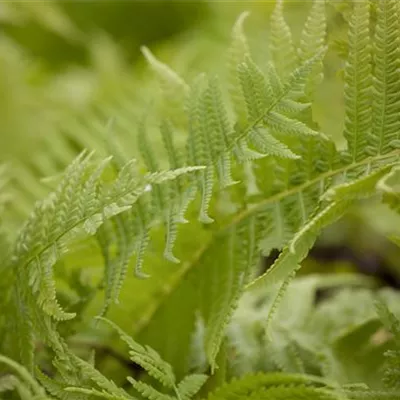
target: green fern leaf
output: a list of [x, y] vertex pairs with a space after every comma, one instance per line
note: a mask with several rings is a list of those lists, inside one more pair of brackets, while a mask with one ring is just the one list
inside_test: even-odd
[[19, 375], [23, 382], [16, 385], [17, 389], [20, 393], [22, 400], [32, 398], [43, 399], [45, 400], [47, 397], [44, 390], [25, 368], [19, 364], [12, 360], [7, 357], [0, 355], [0, 363], [7, 365], [10, 368]]
[[322, 199], [331, 201], [352, 200], [373, 196], [376, 192], [376, 185], [380, 182], [383, 177], [387, 176], [388, 172], [392, 169], [393, 165], [389, 164], [375, 171], [368, 175], [361, 177], [350, 182], [338, 185], [326, 191], [322, 197]]
[[166, 85], [181, 87], [187, 90], [188, 88], [186, 84], [182, 78], [174, 71], [165, 64], [160, 62], [151, 52], [147, 47], [143, 46], [142, 45], [141, 50], [146, 59], [151, 66], [162, 79]]
[[249, 16], [249, 12], [245, 11], [239, 15], [233, 27], [231, 34], [231, 45], [228, 51], [228, 79], [229, 87], [228, 87], [230, 98], [235, 112], [240, 125], [246, 121], [244, 101], [237, 71], [238, 65], [240, 65], [250, 53], [249, 46], [245, 35], [243, 26], [245, 21]]
[[272, 95], [272, 91], [265, 79], [264, 75], [254, 62], [248, 56], [243, 63], [239, 64], [238, 71], [240, 81], [245, 100], [247, 105], [248, 119], [250, 122], [259, 119], [264, 113], [271, 101]]
[[284, 78], [288, 76], [294, 69], [297, 63], [297, 55], [293, 43], [291, 31], [284, 18], [283, 13], [283, 0], [277, 0], [276, 5], [271, 17], [271, 42], [270, 49], [273, 61], [277, 69], [280, 76]]
[[369, 1], [356, 2], [349, 26], [349, 41], [350, 49], [345, 69], [345, 111], [346, 109], [344, 136], [346, 137], [350, 156], [349, 161], [356, 162], [363, 158], [371, 128], [372, 114], [372, 80], [371, 51], [369, 31]]
[[321, 379], [305, 375], [295, 374], [286, 374], [272, 373], [270, 374], [264, 374], [248, 375], [239, 380], [234, 380], [222, 386], [208, 396], [208, 400], [219, 400], [248, 399], [279, 399], [286, 398], [290, 399], [295, 398], [330, 399], [339, 398], [339, 396], [335, 396], [334, 391], [330, 392], [322, 388], [327, 384]]
[[[317, 52], [322, 51], [325, 45], [326, 28], [327, 28], [325, 5], [325, 0], [314, 0], [306, 22], [301, 34], [298, 52], [298, 56], [300, 60], [308, 59]], [[306, 94], [307, 92], [309, 98], [313, 93], [317, 85], [323, 80], [323, 62], [318, 62], [315, 67], [312, 76], [307, 83]]]
[[390, 172], [385, 175], [377, 182], [376, 187], [379, 192], [383, 193], [382, 201], [390, 205], [388, 206], [398, 213], [400, 210], [400, 188], [399, 184], [400, 178], [400, 169], [397, 165], [396, 167], [392, 168]]
[[126, 342], [130, 349], [129, 353], [132, 360], [143, 367], [149, 374], [168, 388], [175, 388], [175, 382], [176, 380], [174, 374], [170, 365], [163, 360], [161, 358], [157, 352], [149, 347], [143, 347], [136, 342], [116, 325], [110, 321], [103, 318], [99, 318], [107, 323], [118, 332], [122, 340]]
[[204, 384], [208, 378], [206, 375], [198, 374], [187, 375], [177, 386], [177, 390], [182, 400], [189, 400], [193, 398], [201, 388]]
[[374, 46], [374, 65], [373, 103], [372, 107], [373, 115], [372, 129], [371, 134], [368, 139], [368, 147], [367, 149], [369, 154], [386, 154], [399, 147], [399, 135], [400, 123], [398, 117], [398, 109], [400, 98], [400, 36], [398, 20], [398, 3], [394, 0], [380, 0], [377, 4], [377, 22], [375, 31]]
[[128, 400], [135, 399], [132, 397], [124, 397], [117, 395], [108, 393], [104, 391], [100, 391], [96, 389], [92, 388], [90, 389], [86, 388], [74, 387], [66, 387], [65, 390], [69, 395], [76, 396], [78, 396], [74, 398], [82, 399], [82, 395], [86, 396], [83, 398], [93, 398], [94, 395], [97, 398], [103, 398], [111, 400]]
[[89, 363], [72, 354], [69, 354], [69, 359], [74, 367], [76, 368], [79, 374], [80, 380], [86, 380], [99, 387], [102, 391], [111, 396], [111, 398], [120, 399], [133, 399], [123, 389], [118, 387], [114, 382], [108, 379]]
[[83, 397], [80, 393], [69, 392], [65, 390], [70, 386], [67, 384], [50, 378], [46, 375], [41, 372], [42, 371], [37, 371], [36, 374], [39, 381], [46, 390], [49, 393], [56, 398], [62, 400], [86, 400], [87, 396]]
[[[107, 159], [91, 172], [91, 165], [88, 158], [81, 155], [71, 164], [57, 189], [43, 201], [37, 203], [34, 211], [19, 233], [10, 260], [16, 282], [12, 302], [20, 311], [16, 314], [15, 327], [22, 333], [18, 337], [19, 342], [16, 346], [19, 350], [21, 359], [28, 368], [33, 369], [33, 342], [35, 334], [39, 334], [42, 338], [53, 346], [58, 346], [59, 339], [55, 332], [52, 319], [60, 320], [73, 318], [75, 314], [64, 312], [58, 304], [52, 269], [62, 253], [67, 252], [66, 245], [72, 236], [80, 231], [85, 235], [94, 233], [104, 221], [129, 209], [140, 197], [146, 194], [148, 185], [157, 185], [193, 169], [185, 168], [176, 171], [158, 172], [146, 175], [142, 180], [137, 178], [130, 161], [121, 170], [116, 180], [110, 185], [100, 185], [100, 176], [109, 159]], [[122, 278], [114, 277], [106, 283], [120, 287]], [[24, 310], [31, 310], [28, 316]], [[113, 290], [108, 290], [108, 293], [114, 294]]]
[[175, 398], [174, 397], [164, 394], [155, 389], [151, 386], [143, 382], [134, 380], [133, 378], [129, 377], [126, 379], [131, 383], [135, 390], [136, 390], [145, 398], [151, 400], [172, 400]]

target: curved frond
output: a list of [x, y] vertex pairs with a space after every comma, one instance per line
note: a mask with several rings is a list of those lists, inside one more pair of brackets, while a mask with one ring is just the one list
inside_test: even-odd
[[129, 348], [129, 354], [132, 360], [133, 361], [144, 368], [148, 373], [168, 388], [174, 388], [176, 380], [171, 366], [161, 358], [157, 352], [151, 348], [142, 346], [136, 342], [128, 335], [116, 325], [107, 319], [101, 318], [100, 319], [108, 324], [118, 332], [122, 340], [128, 344]]

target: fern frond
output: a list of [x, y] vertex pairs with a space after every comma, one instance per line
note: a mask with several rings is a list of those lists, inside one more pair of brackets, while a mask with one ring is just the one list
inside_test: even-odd
[[[91, 398], [94, 396], [98, 398], [103, 398], [111, 400], [131, 400], [135, 398], [131, 397], [132, 396], [127, 397], [123, 397], [115, 394], [111, 394], [104, 391], [100, 391], [96, 389], [92, 388], [68, 387], [67, 386], [64, 390], [70, 395], [75, 395], [77, 399], [81, 399], [83, 394], [87, 397], [85, 398]], [[70, 399], [73, 400], [74, 398]]]
[[[146, 195], [148, 185], [155, 186], [194, 169], [189, 167], [174, 171], [151, 173], [142, 178], [137, 177], [132, 162], [128, 162], [120, 171], [117, 178], [111, 183], [105, 184], [99, 179], [109, 159], [104, 160], [96, 167], [92, 167], [88, 157], [81, 155], [71, 164], [57, 189], [44, 200], [38, 203], [30, 217], [20, 231], [10, 257], [10, 266], [14, 272], [13, 296], [11, 300], [12, 306], [19, 310], [13, 323], [20, 333], [17, 338], [19, 342], [12, 346], [20, 352], [19, 357], [29, 369], [33, 369], [33, 341], [36, 333], [52, 346], [59, 347], [59, 338], [56, 333], [52, 319], [59, 320], [74, 318], [74, 313], [66, 313], [58, 304], [52, 268], [66, 250], [66, 246], [74, 234], [81, 233], [85, 235], [93, 235], [103, 222], [131, 208], [141, 196]], [[108, 289], [108, 293], [112, 295], [118, 292], [122, 278], [111, 274], [111, 278], [105, 285], [116, 286], [117, 290]]]
[[250, 286], [257, 285], [264, 282], [271, 284], [277, 283], [283, 280], [285, 286], [287, 277], [294, 273], [300, 267], [299, 264], [305, 257], [315, 241], [319, 231], [325, 226], [340, 218], [343, 213], [349, 207], [350, 201], [342, 201], [337, 203], [333, 202], [318, 212], [297, 232], [289, 243], [288, 248], [284, 249], [272, 266], [266, 273], [251, 282]]
[[377, 182], [376, 187], [379, 191], [383, 193], [383, 201], [388, 204], [390, 208], [397, 212], [400, 212], [400, 167], [395, 167]]
[[248, 116], [248, 120], [252, 121], [256, 120], [262, 116], [272, 100], [272, 91], [265, 79], [264, 75], [255, 63], [248, 56], [244, 62], [238, 65], [238, 71], [239, 77], [247, 107]]
[[245, 106], [237, 71], [238, 65], [240, 65], [250, 53], [249, 46], [245, 35], [243, 26], [245, 21], [249, 16], [250, 12], [246, 11], [239, 15], [232, 29], [231, 36], [231, 44], [228, 53], [228, 82], [229, 86], [228, 89], [231, 101], [239, 123], [240, 124], [245, 121]]
[[353, 13], [349, 25], [349, 44], [350, 48], [348, 57], [345, 68], [345, 87], [344, 91], [345, 101], [345, 122], [344, 135], [347, 140], [350, 157], [350, 162], [356, 162], [363, 158], [370, 133], [372, 117], [372, 81], [371, 50], [369, 28], [370, 23], [369, 16], [369, 10], [370, 6], [368, 1], [355, 2]]
[[[275, 108], [279, 106], [283, 101], [296, 99], [304, 91], [304, 86], [316, 63], [321, 60], [326, 48], [317, 53], [311, 58], [307, 60], [292, 72], [284, 83], [280, 85], [278, 91], [272, 99], [268, 99], [268, 85], [261, 80], [260, 72], [251, 71], [248, 66], [241, 67], [243, 72], [242, 85], [244, 89], [244, 93], [248, 93], [247, 97], [249, 102], [249, 107], [254, 107], [258, 110], [255, 119], [249, 120], [247, 125], [239, 136], [239, 138], [245, 137], [253, 129], [257, 127], [260, 123], [264, 122], [266, 127], [270, 127], [281, 133], [306, 134], [317, 134], [299, 121], [291, 120], [283, 115], [275, 112]], [[296, 125], [295, 129], [291, 127], [292, 123]], [[254, 96], [255, 101], [249, 97]], [[253, 81], [254, 77], [256, 77], [257, 81]]]
[[[149, 214], [151, 219], [153, 214], [161, 216], [166, 227], [167, 235], [164, 253], [164, 257], [170, 261], [176, 263], [180, 262], [173, 254], [173, 248], [177, 233], [177, 226], [178, 220], [182, 220], [186, 210], [184, 181], [178, 178], [171, 187], [157, 187], [151, 188], [153, 203], [147, 211], [145, 203], [141, 208], [142, 238], [138, 254], [142, 253], [147, 245], [148, 235], [148, 226]], [[158, 170], [158, 164], [155, 159], [155, 153], [148, 142], [147, 134], [144, 122], [141, 122], [139, 129], [139, 147], [141, 151], [142, 157], [149, 171], [154, 171]], [[171, 169], [175, 165], [183, 166], [183, 163], [178, 154], [173, 143], [172, 126], [168, 121], [164, 121], [160, 128], [164, 144], [170, 163]], [[137, 265], [135, 270], [138, 277], [147, 277], [141, 271], [140, 265]]]
[[130, 208], [146, 190], [148, 185], [155, 185], [174, 178], [193, 169], [190, 168], [161, 173], [157, 172], [148, 175], [142, 182], [138, 181], [132, 168], [132, 163], [126, 164], [111, 187], [99, 192], [99, 178], [109, 159], [105, 159], [85, 181], [84, 176], [88, 169], [89, 158], [80, 156], [68, 169], [56, 192], [52, 193], [47, 199], [37, 204], [35, 210], [21, 231], [12, 257], [13, 262], [18, 264], [18, 268], [28, 274], [28, 278], [33, 294], [37, 294], [38, 305], [49, 315], [57, 319], [68, 319], [73, 318], [74, 314], [64, 313], [57, 303], [54, 282], [52, 275], [52, 268], [63, 251], [65, 238], [81, 224], [87, 234], [94, 234], [103, 221]]
[[91, 386], [94, 385], [103, 390], [101, 391], [115, 399], [134, 400], [134, 398], [126, 393], [123, 389], [118, 387], [113, 381], [108, 379], [89, 363], [70, 353], [68, 356], [69, 360], [74, 368], [77, 370], [80, 381], [86, 381], [91, 383]]
[[[169, 314], [172, 319], [174, 305], [193, 287], [200, 297], [192, 299], [185, 312], [186, 318], [192, 318], [193, 308], [201, 307], [207, 328], [206, 335], [206, 352], [211, 363], [221, 341], [218, 333], [226, 323], [236, 303], [237, 296], [246, 284], [247, 273], [256, 265], [260, 249], [267, 254], [274, 248], [281, 248], [286, 245], [290, 246], [294, 253], [287, 247], [266, 279], [267, 285], [284, 280], [290, 272], [296, 269], [298, 264], [307, 254], [321, 228], [341, 217], [348, 208], [347, 200], [319, 204], [321, 197], [328, 189], [333, 188], [340, 182], [349, 182], [356, 172], [359, 177], [363, 173], [367, 175], [379, 169], [383, 163], [394, 159], [396, 153], [364, 159], [354, 164], [340, 164], [340, 155], [330, 141], [316, 136], [299, 139], [297, 154], [302, 155], [303, 159], [286, 161], [270, 159], [260, 160], [260, 166], [262, 173], [257, 175], [257, 185], [262, 194], [258, 202], [238, 216], [227, 226], [216, 233], [209, 245], [201, 250], [201, 256], [196, 258], [185, 270], [185, 280], [174, 287], [173, 291], [159, 307], [152, 311], [152, 320], [142, 332], [141, 340], [147, 340], [171, 362], [178, 363], [182, 361], [169, 345], [167, 352], [166, 342], [148, 334], [150, 330], [164, 329]], [[247, 235], [251, 235], [253, 246], [249, 251], [255, 258], [251, 265], [244, 263], [240, 268], [239, 261], [235, 262], [232, 271], [230, 260], [232, 256], [236, 261], [236, 250], [243, 255], [244, 244], [237, 249], [236, 240], [231, 241], [235, 231], [247, 231]], [[320, 155], [317, 161], [308, 155], [314, 152]], [[257, 229], [252, 230], [255, 224]], [[229, 295], [224, 291], [230, 291]]]
[[182, 400], [189, 400], [193, 398], [198, 392], [204, 384], [208, 378], [208, 376], [200, 374], [193, 374], [187, 376], [179, 383], [177, 387], [177, 391], [179, 394]]
[[354, 200], [367, 197], [372, 196], [376, 193], [376, 187], [379, 182], [381, 182], [383, 177], [386, 177], [389, 172], [394, 166], [390, 163], [389, 164], [375, 171], [370, 174], [353, 180], [349, 182], [338, 185], [326, 191], [322, 197], [322, 199], [331, 201], [350, 200]]
[[279, 133], [289, 135], [317, 135], [318, 133], [300, 121], [293, 120], [281, 114], [272, 112], [265, 118], [265, 122], [270, 129], [276, 133]]
[[368, 139], [368, 147], [367, 149], [369, 154], [386, 154], [400, 146], [399, 139], [400, 122], [398, 118], [398, 112], [400, 101], [400, 29], [398, 22], [399, 16], [398, 4], [396, 0], [379, 0], [377, 3], [377, 21], [375, 29], [374, 46], [374, 66], [373, 99], [372, 110], [373, 114], [372, 129], [371, 134]]
[[175, 388], [175, 383], [176, 379], [172, 370], [171, 365], [164, 361], [155, 350], [149, 347], [144, 347], [136, 342], [115, 324], [108, 320], [103, 318], [98, 318], [107, 323], [118, 332], [122, 340], [128, 344], [130, 350], [129, 353], [132, 360], [133, 361], [141, 366], [153, 377], [168, 388]]
[[291, 31], [284, 18], [283, 11], [283, 0], [277, 0], [275, 8], [271, 16], [270, 25], [271, 23], [271, 41], [270, 50], [274, 64], [280, 76], [284, 78], [288, 76], [294, 69], [297, 63], [297, 55], [293, 43]]
[[325, 389], [327, 385], [322, 379], [310, 376], [297, 374], [281, 374], [279, 373], [248, 375], [240, 379], [229, 382], [219, 388], [208, 396], [208, 400], [223, 400], [244, 399], [248, 398], [255, 399], [279, 399], [286, 398], [290, 399], [295, 398], [330, 399], [339, 398], [335, 393]]
[[187, 96], [190, 90], [189, 86], [182, 77], [171, 68], [157, 59], [147, 47], [142, 46], [141, 51], [151, 68], [155, 73], [160, 84], [162, 95], [162, 101], [160, 105], [160, 111], [161, 115], [170, 119], [174, 122], [180, 123], [183, 115], [181, 111], [181, 105]]
[[136, 391], [140, 393], [140, 395], [149, 400], [172, 400], [175, 398], [174, 397], [164, 394], [160, 392], [151, 386], [145, 383], [146, 382], [137, 381], [131, 377], [127, 377], [127, 379], [132, 385]]
[[69, 392], [65, 390], [71, 386], [67, 384], [69, 383], [64, 383], [54, 379], [52, 379], [40, 371], [36, 371], [36, 374], [39, 381], [49, 394], [54, 397], [61, 400], [82, 400], [83, 395], [80, 393]]
[[142, 46], [141, 50], [146, 59], [157, 74], [163, 81], [165, 85], [168, 85], [177, 87], [181, 87], [185, 90], [188, 90], [188, 87], [184, 80], [174, 71], [165, 64], [159, 61], [151, 52], [146, 46]]
[[[391, 169], [391, 171], [381, 178], [376, 184], [376, 188], [378, 192], [382, 193], [382, 201], [388, 205], [391, 209], [397, 213], [400, 213], [400, 184], [399, 186], [400, 178], [400, 170], [399, 166], [396, 166]], [[392, 241], [398, 245], [400, 244], [400, 239], [397, 233], [394, 235], [390, 235], [389, 237]]]
[[[137, 246], [137, 234], [134, 229], [136, 223], [135, 214], [132, 210], [127, 210], [121, 215], [116, 215], [110, 221], [106, 221], [99, 229], [96, 234], [102, 253], [104, 260], [104, 266], [105, 270], [104, 274], [105, 292], [105, 296], [103, 308], [100, 315], [105, 315], [112, 301], [117, 302], [121, 288], [125, 279], [129, 262]], [[136, 276], [142, 276], [141, 268], [136, 268], [135, 271]], [[143, 259], [143, 252], [138, 252], [138, 260]], [[141, 200], [139, 199], [137, 206], [138, 212], [141, 207]], [[113, 247], [117, 247], [116, 253], [112, 252]]]
[[[269, 133], [260, 136], [256, 131], [259, 127], [263, 126], [276, 133], [297, 135], [317, 134], [301, 122], [290, 118], [276, 112], [282, 102], [284, 109], [288, 100], [293, 100], [303, 93], [304, 86], [313, 70], [314, 65], [322, 59], [324, 48], [310, 59], [306, 60], [290, 74], [286, 82], [280, 85], [280, 89], [276, 96], [270, 98], [271, 90], [259, 68], [247, 57], [247, 64], [242, 64], [239, 68], [239, 75], [244, 94], [248, 104], [249, 117], [247, 123], [243, 120], [241, 111], [237, 111], [238, 122], [233, 131], [230, 126], [216, 79], [210, 79], [207, 84], [201, 76], [192, 86], [188, 98], [188, 106], [189, 134], [187, 147], [190, 165], [206, 165], [208, 169], [199, 175], [198, 184], [202, 192], [202, 200], [199, 220], [205, 223], [212, 223], [212, 218], [207, 214], [213, 190], [215, 178], [215, 171], [223, 187], [234, 183], [230, 176], [230, 152], [234, 149], [244, 152], [242, 159], [250, 159], [246, 154], [246, 143], [251, 137], [256, 144], [262, 144], [262, 149], [267, 149], [271, 143], [275, 144], [271, 152], [265, 153], [289, 157], [293, 157], [284, 144], [280, 145], [275, 138], [268, 138]], [[243, 35], [241, 25], [244, 20], [239, 20], [240, 41], [243, 46]], [[268, 136], [264, 142], [264, 136]]]
[[276, 313], [278, 310], [279, 305], [293, 279], [294, 279], [296, 270], [289, 274], [288, 275], [284, 280], [282, 284], [279, 288], [276, 294], [275, 298], [270, 307], [267, 318], [266, 323], [265, 330], [265, 334], [267, 338], [267, 340], [272, 340], [269, 336], [269, 326]]
[[[0, 363], [1, 363], [6, 365], [19, 375], [23, 382], [24, 382], [22, 386], [19, 384], [16, 385], [16, 388], [23, 391], [26, 395], [30, 395], [34, 398], [46, 399], [47, 397], [44, 390], [38, 383], [24, 367], [7, 357], [0, 355]], [[24, 397], [27, 399], [30, 397]], [[24, 398], [21, 396], [22, 400]]]
[[[298, 159], [300, 157], [295, 154], [282, 142], [281, 142], [269, 133], [268, 129], [264, 128], [258, 128], [253, 130], [250, 136], [249, 140], [254, 146], [262, 151], [256, 158], [257, 159], [263, 158], [264, 156], [269, 155], [284, 158], [294, 159]], [[245, 154], [243, 158], [245, 159], [250, 156], [251, 160], [252, 153], [248, 154]]]
[[[314, 0], [305, 24], [301, 34], [298, 50], [298, 58], [303, 61], [310, 58], [314, 54], [322, 50], [326, 44], [325, 45], [326, 30], [327, 26], [325, 6], [325, 0]], [[317, 63], [314, 69], [312, 76], [307, 84], [306, 93], [309, 95], [313, 93], [316, 86], [323, 80], [323, 63], [321, 62]]]
[[210, 140], [209, 145], [211, 146], [213, 154], [212, 155], [213, 160], [217, 160], [217, 170], [219, 174], [219, 179], [222, 189], [237, 183], [238, 182], [233, 181], [231, 174], [231, 156], [227, 153], [223, 153], [224, 149], [228, 148], [231, 142], [232, 129], [225, 109], [218, 78], [214, 77], [209, 80], [209, 84], [204, 94], [204, 114], [207, 115], [207, 121], [205, 118], [205, 128], [210, 134]]

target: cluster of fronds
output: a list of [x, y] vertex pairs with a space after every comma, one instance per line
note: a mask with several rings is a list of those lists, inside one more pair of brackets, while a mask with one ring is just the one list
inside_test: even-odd
[[[94, 111], [85, 124], [75, 119], [62, 126], [62, 135], [48, 139], [53, 148], [71, 153], [70, 141], [82, 147], [95, 147], [112, 155], [100, 160], [83, 153], [69, 165], [55, 189], [36, 205], [17, 235], [0, 232], [0, 350], [24, 366], [3, 356], [0, 361], [18, 372], [0, 377], [0, 393], [16, 389], [21, 398], [87, 399], [95, 397], [112, 399], [191, 399], [200, 389], [207, 378], [199, 374], [188, 375], [196, 326], [203, 328], [197, 356], [204, 355], [202, 362], [216, 375], [225, 340], [238, 339], [228, 325], [241, 297], [247, 289], [268, 291], [270, 312], [265, 324], [258, 325], [263, 335], [270, 334], [271, 365], [258, 367], [256, 349], [265, 348], [252, 335], [249, 358], [243, 357], [242, 373], [257, 370], [282, 370], [291, 374], [264, 374], [233, 382], [211, 394], [209, 399], [254, 398], [315, 398], [315, 399], [377, 397], [398, 399], [399, 350], [393, 349], [387, 352], [386, 387], [382, 391], [367, 382], [348, 379], [351, 343], [370, 339], [380, 321], [368, 314], [354, 330], [338, 335], [330, 343], [322, 343], [326, 333], [316, 310], [313, 323], [324, 332], [302, 332], [303, 326], [271, 322], [275, 312], [279, 316], [281, 303], [298, 268], [324, 227], [341, 218], [354, 203], [383, 192], [383, 199], [398, 213], [398, 181], [400, 120], [400, 7], [396, 0], [378, 0], [372, 22], [369, 1], [354, 2], [348, 22], [348, 54], [344, 71], [345, 116], [344, 135], [348, 148], [339, 151], [313, 120], [312, 107], [315, 91], [323, 78], [323, 59], [327, 51], [325, 1], [314, 0], [298, 44], [294, 40], [283, 15], [283, 1], [278, 1], [271, 17], [270, 62], [260, 67], [253, 59], [244, 31], [247, 13], [241, 14], [232, 31], [226, 75], [200, 75], [190, 83], [160, 61], [145, 47], [141, 50], [159, 79], [162, 99], [138, 116], [120, 100], [118, 107], [106, 103], [97, 107], [101, 116], [115, 117], [107, 132]], [[149, 276], [142, 271], [147, 256], [157, 245], [151, 248], [152, 238], [165, 237], [164, 260], [178, 264], [184, 262], [171, 272], [168, 263], [158, 260], [167, 279], [152, 286], [146, 299], [149, 302], [135, 312], [134, 330], [137, 340], [153, 347], [141, 346], [117, 327], [122, 338], [130, 348], [130, 358], [162, 386], [131, 378], [132, 392], [127, 392], [104, 376], [94, 366], [73, 354], [66, 343], [77, 311], [82, 312], [91, 298], [91, 290], [83, 285], [76, 288], [89, 296], [83, 301], [63, 307], [57, 295], [63, 292], [54, 276], [79, 243], [79, 252], [90, 252], [95, 241], [104, 261], [100, 286], [104, 288], [104, 304], [100, 314], [108, 311], [112, 302], [117, 302], [133, 255], [136, 277], [145, 278]], [[39, 346], [45, 346], [53, 357], [56, 380], [35, 369]], [[274, 248], [282, 251], [269, 271], [255, 279], [261, 254], [268, 255]], [[398, 337], [398, 321], [382, 302], [377, 308], [384, 324]], [[125, 127], [125, 139], [137, 127], [137, 140], [131, 150], [121, 145], [112, 133]], [[313, 302], [302, 301], [297, 317], [306, 325]], [[312, 294], [318, 284], [312, 280], [299, 283], [296, 289]], [[339, 297], [332, 304], [335, 312], [348, 302]], [[191, 240], [187, 255], [178, 243]], [[178, 239], [180, 230], [191, 234], [189, 238]], [[136, 280], [133, 287], [145, 287], [145, 280]], [[58, 153], [46, 159], [51, 165]], [[65, 280], [77, 279], [67, 273]], [[360, 387], [345, 384], [367, 383]]]

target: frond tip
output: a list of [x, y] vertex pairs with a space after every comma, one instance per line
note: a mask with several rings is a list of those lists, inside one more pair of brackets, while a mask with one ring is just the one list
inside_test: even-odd
[[165, 85], [180, 87], [186, 91], [189, 89], [188, 86], [182, 78], [174, 71], [168, 66], [157, 59], [149, 49], [145, 46], [141, 46], [140, 50], [150, 65], [163, 81], [164, 81]]

